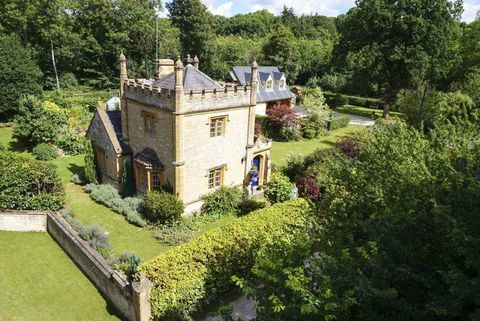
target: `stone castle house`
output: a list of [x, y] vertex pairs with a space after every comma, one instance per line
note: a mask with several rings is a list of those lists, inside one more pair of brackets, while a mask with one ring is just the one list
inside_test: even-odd
[[213, 191], [220, 186], [245, 186], [248, 182], [249, 173], [254, 165], [258, 168], [259, 186], [268, 181], [270, 174], [270, 155], [271, 141], [254, 133], [258, 85], [258, 67], [255, 61], [250, 68], [250, 79], [243, 84], [227, 83], [220, 85], [198, 69], [198, 59], [188, 59], [185, 67], [181, 60], [162, 59], [157, 61], [157, 70], [155, 79], [149, 80], [128, 79], [126, 59], [122, 52], [120, 56], [120, 111], [107, 111], [99, 107], [86, 134], [92, 140], [96, 155], [97, 165], [103, 182], [113, 184], [121, 188], [126, 172], [131, 170], [137, 193], [143, 194], [151, 190], [158, 190], [167, 184], [172, 188], [175, 195], [185, 203], [187, 213], [197, 209], [201, 204], [201, 196]]

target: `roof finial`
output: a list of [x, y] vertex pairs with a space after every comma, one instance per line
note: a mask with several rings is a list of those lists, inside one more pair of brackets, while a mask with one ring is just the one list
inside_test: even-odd
[[181, 60], [180, 56], [179, 55], [175, 64], [175, 67], [178, 68], [184, 68], [184, 66]]
[[254, 57], [253, 63], [252, 61], [251, 67], [256, 68], [258, 68], [258, 65], [255, 58]]
[[126, 61], [126, 58], [124, 54], [123, 50], [122, 48], [121, 53], [119, 57], [120, 61]]

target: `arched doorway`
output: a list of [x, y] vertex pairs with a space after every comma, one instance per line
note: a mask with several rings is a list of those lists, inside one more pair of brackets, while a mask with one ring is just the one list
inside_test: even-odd
[[264, 177], [264, 159], [263, 155], [258, 155], [254, 157], [252, 163], [252, 167], [256, 166], [258, 173], [258, 180], [259, 181], [255, 182], [255, 186], [252, 181], [252, 187], [262, 186], [263, 185]]

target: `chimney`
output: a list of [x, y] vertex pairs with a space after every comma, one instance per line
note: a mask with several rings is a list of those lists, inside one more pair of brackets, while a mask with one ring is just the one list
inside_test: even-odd
[[127, 64], [126, 66], [127, 61], [122, 49], [120, 56], [119, 55], [120, 69], [120, 97], [122, 97], [124, 92], [124, 86], [125, 82], [128, 78], [127, 73]]
[[199, 59], [196, 54], [195, 57], [193, 59], [193, 66], [197, 69], [199, 69]]
[[174, 72], [174, 68], [175, 64], [173, 60], [171, 59], [166, 58], [164, 59], [156, 59], [155, 62], [155, 72], [154, 77], [156, 81], [164, 76]]

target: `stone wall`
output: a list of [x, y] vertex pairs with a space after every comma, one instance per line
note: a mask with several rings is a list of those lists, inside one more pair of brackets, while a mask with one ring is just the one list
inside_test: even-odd
[[87, 276], [107, 300], [112, 303], [115, 307], [126, 320], [137, 321], [144, 321], [149, 320], [150, 312], [149, 297], [149, 280], [143, 279], [137, 284], [130, 284], [124, 276], [113, 270], [101, 256], [86, 242], [79, 237], [79, 236], [63, 218], [58, 213], [49, 213], [47, 219], [47, 229], [49, 233]]
[[47, 229], [47, 212], [25, 211], [9, 211], [5, 212], [0, 212], [0, 231], [6, 231], [29, 232], [45, 232]]

